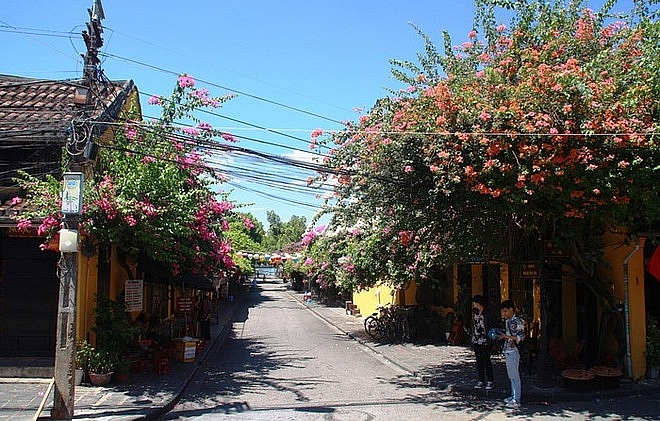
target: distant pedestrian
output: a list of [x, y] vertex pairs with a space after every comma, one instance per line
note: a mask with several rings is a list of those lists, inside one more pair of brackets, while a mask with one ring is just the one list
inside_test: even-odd
[[505, 332], [498, 337], [504, 340], [503, 351], [505, 358], [507, 373], [511, 383], [512, 396], [504, 400], [508, 408], [519, 408], [521, 403], [521, 381], [519, 369], [520, 355], [518, 347], [519, 343], [524, 339], [524, 322], [516, 313], [514, 303], [510, 300], [504, 300], [500, 306], [501, 314], [505, 321]]
[[208, 341], [211, 337], [210, 330], [210, 322], [212, 310], [212, 306], [211, 301], [209, 297], [209, 292], [204, 292], [200, 300], [199, 307], [198, 320], [200, 324], [200, 336], [204, 341]]
[[473, 314], [473, 324], [472, 345], [475, 353], [478, 381], [474, 389], [481, 389], [492, 390], [494, 381], [492, 363], [491, 360], [491, 354], [493, 342], [488, 336], [488, 332], [495, 324], [493, 319], [486, 310], [486, 301], [482, 295], [475, 295], [472, 300]]

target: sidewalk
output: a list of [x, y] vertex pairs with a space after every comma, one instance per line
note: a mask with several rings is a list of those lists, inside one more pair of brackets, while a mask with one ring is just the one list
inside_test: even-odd
[[[495, 381], [495, 387], [491, 390], [475, 390], [476, 374], [474, 353], [471, 348], [464, 346], [452, 346], [433, 344], [379, 344], [370, 339], [364, 329], [363, 318], [347, 315], [344, 308], [319, 304], [314, 301], [306, 302], [302, 293], [288, 290], [289, 294], [294, 297], [325, 321], [383, 358], [393, 365], [418, 378], [433, 387], [466, 396], [500, 400], [510, 396], [510, 385], [506, 372], [504, 357], [496, 354], [492, 358]], [[521, 373], [523, 403], [530, 402], [545, 403], [549, 402], [586, 401], [600, 399], [608, 399], [627, 396], [660, 393], [660, 383], [656, 380], [645, 380], [637, 382], [622, 381], [619, 387], [605, 390], [575, 391], [566, 390], [558, 381], [550, 387], [537, 387], [536, 376]]]
[[[242, 306], [242, 299], [240, 295], [234, 303], [222, 303], [219, 311], [217, 324], [212, 323], [211, 331], [212, 338], [197, 355], [194, 362], [170, 361], [169, 372], [159, 375], [148, 368], [142, 373], [131, 373], [129, 382], [124, 384], [112, 383], [105, 387], [98, 387], [83, 383], [75, 389], [74, 420], [107, 420], [118, 421], [158, 419], [159, 416], [169, 411], [178, 402], [180, 395], [210, 352], [221, 345], [222, 340], [229, 332], [236, 313]], [[0, 372], [0, 420], [34, 420], [42, 400], [44, 404], [38, 420], [49, 420], [53, 401], [53, 393], [44, 396], [49, 387], [50, 378], [13, 378], [12, 370], [25, 371], [25, 368], [16, 368], [4, 367]], [[52, 368], [32, 367], [29, 372], [45, 374], [51, 377]], [[22, 361], [28, 365], [31, 361]]]
[[[288, 290], [288, 294], [330, 325], [369, 349], [400, 370], [425, 382], [431, 387], [475, 398], [501, 399], [509, 395], [510, 388], [502, 356], [493, 356], [495, 388], [489, 391], [474, 389], [475, 373], [473, 352], [469, 347], [428, 344], [400, 344], [394, 345], [374, 343], [365, 333], [362, 318], [347, 315], [343, 307], [328, 306], [304, 300], [303, 294]], [[234, 303], [224, 303], [220, 311], [217, 324], [212, 324], [212, 338], [196, 357], [196, 362], [171, 362], [169, 372], [164, 374], [156, 374], [151, 369], [143, 373], [132, 373], [128, 384], [112, 384], [106, 387], [97, 387], [86, 384], [76, 387], [74, 409], [74, 420], [147, 420], [154, 419], [171, 410], [207, 355], [217, 351], [243, 305], [243, 295], [239, 295]], [[43, 399], [51, 379], [37, 378], [0, 378], [0, 420], [33, 420], [41, 403], [45, 402], [39, 420], [49, 420], [53, 400], [52, 392]], [[604, 399], [634, 395], [660, 393], [659, 382], [646, 381], [626, 383], [615, 389], [596, 392], [569, 392], [559, 385], [548, 388], [535, 387], [533, 376], [523, 376], [523, 403]]]

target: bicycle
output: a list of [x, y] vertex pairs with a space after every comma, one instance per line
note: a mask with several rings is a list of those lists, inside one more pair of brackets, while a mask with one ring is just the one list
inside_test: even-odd
[[367, 317], [364, 322], [365, 332], [373, 339], [380, 342], [385, 341], [392, 343], [401, 343], [411, 341], [413, 337], [411, 318], [411, 308], [387, 305], [378, 307], [378, 311]]
[[376, 341], [381, 341], [386, 337], [385, 333], [386, 329], [383, 317], [387, 311], [385, 306], [378, 305], [378, 312], [376, 312], [364, 319], [364, 325], [366, 333], [373, 339]]

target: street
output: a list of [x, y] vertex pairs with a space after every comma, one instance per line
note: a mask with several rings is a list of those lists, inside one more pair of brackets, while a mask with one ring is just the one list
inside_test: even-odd
[[248, 294], [229, 335], [214, 348], [178, 403], [164, 419], [175, 420], [207, 420], [224, 418], [242, 420], [390, 420], [417, 420], [453, 418], [459, 420], [488, 419], [615, 419], [658, 420], [658, 396], [638, 396], [612, 401], [594, 401], [551, 404], [532, 402], [517, 411], [506, 409], [499, 400], [466, 398], [424, 384], [358, 342], [344, 335], [286, 292], [282, 283], [262, 283], [257, 290]]
[[232, 333], [214, 355], [210, 355], [202, 372], [170, 415], [170, 420], [177, 417], [211, 419], [223, 414], [242, 419], [328, 419], [329, 415], [350, 419], [385, 419], [400, 413], [414, 414], [423, 417], [438, 398], [438, 394], [418, 383], [400, 370], [384, 364], [356, 342], [349, 339], [315, 316], [300, 303], [287, 295], [282, 284], [262, 284], [260, 292], [251, 293], [246, 299], [248, 308], [234, 325]]

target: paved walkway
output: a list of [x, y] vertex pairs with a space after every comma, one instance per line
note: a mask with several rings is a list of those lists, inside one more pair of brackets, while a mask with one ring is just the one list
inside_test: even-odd
[[[322, 305], [313, 301], [307, 302], [299, 292], [287, 291], [291, 296], [298, 300], [317, 316], [398, 368], [426, 382], [432, 387], [464, 395], [497, 399], [507, 397], [510, 391], [503, 360], [499, 355], [493, 358], [495, 374], [495, 387], [492, 391], [474, 390], [475, 376], [473, 352], [467, 347], [438, 345], [434, 344], [399, 344], [395, 345], [379, 344], [369, 340], [364, 330], [362, 318], [347, 315], [344, 308]], [[96, 387], [86, 384], [77, 387], [74, 408], [75, 420], [143, 420], [156, 419], [171, 409], [210, 351], [219, 348], [242, 304], [240, 300], [222, 306], [217, 323], [212, 325], [212, 339], [196, 357], [194, 362], [172, 362], [168, 374], [157, 374], [148, 369], [146, 373], [134, 373], [127, 384], [112, 384], [107, 387]], [[52, 392], [45, 396], [50, 379], [24, 378], [0, 378], [0, 420], [33, 420], [43, 402], [43, 410], [38, 420], [48, 420], [52, 405]], [[534, 377], [523, 376], [523, 402], [536, 402], [584, 400], [648, 393], [660, 393], [660, 385], [656, 380], [622, 384], [619, 388], [605, 391], [585, 393], [567, 391], [559, 385], [546, 388], [537, 388], [534, 383]]]

